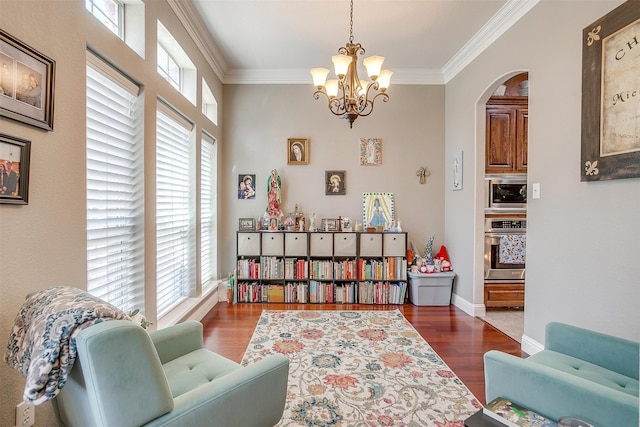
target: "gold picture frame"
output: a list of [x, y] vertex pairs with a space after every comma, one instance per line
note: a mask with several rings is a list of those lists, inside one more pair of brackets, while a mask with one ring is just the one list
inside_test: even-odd
[[287, 141], [287, 164], [292, 165], [305, 165], [309, 164], [310, 153], [309, 148], [309, 139], [299, 138], [289, 138]]
[[630, 49], [635, 46], [640, 35], [640, 9], [637, 1], [629, 0], [588, 26], [583, 30], [582, 91], [582, 118], [581, 181], [594, 181], [640, 177], [640, 118], [637, 114], [640, 104], [640, 97], [634, 95], [637, 88], [637, 54]]

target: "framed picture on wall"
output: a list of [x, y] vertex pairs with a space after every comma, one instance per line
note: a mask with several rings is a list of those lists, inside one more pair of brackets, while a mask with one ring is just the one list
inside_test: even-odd
[[255, 184], [256, 174], [239, 174], [238, 177], [238, 199], [247, 200], [251, 199], [255, 199], [256, 192], [255, 189]]
[[325, 171], [325, 195], [346, 195], [346, 190], [345, 171]]
[[360, 165], [382, 165], [382, 138], [360, 138]]
[[287, 164], [294, 165], [305, 165], [309, 164], [309, 139], [293, 138], [289, 138], [287, 144]]
[[7, 204], [28, 204], [29, 180], [30, 146], [31, 142], [23, 139], [13, 137], [8, 135], [0, 134], [0, 203]]
[[628, 1], [583, 29], [582, 100], [582, 138], [581, 161], [581, 181], [593, 181], [640, 177], [640, 98], [638, 94], [638, 40], [640, 36], [640, 8], [637, 1]]
[[47, 130], [53, 130], [53, 108], [55, 61], [42, 54], [4, 31], [0, 30], [0, 115], [26, 124]]

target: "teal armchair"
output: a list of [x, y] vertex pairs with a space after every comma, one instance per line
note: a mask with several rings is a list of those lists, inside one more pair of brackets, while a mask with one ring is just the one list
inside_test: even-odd
[[581, 419], [597, 427], [619, 426], [639, 427], [639, 344], [628, 340], [560, 323], [551, 322], [547, 325], [545, 333], [545, 349], [525, 359], [493, 350], [484, 354], [486, 401], [490, 401], [497, 397], [504, 397], [556, 421], [564, 415]]
[[203, 329], [199, 322], [189, 321], [149, 334], [136, 324], [125, 320], [115, 320], [100, 323], [83, 330], [76, 338], [78, 357], [61, 392], [52, 401], [59, 426], [73, 427], [196, 426], [219, 426], [266, 427], [275, 425], [282, 417], [286, 395], [289, 361], [285, 356], [274, 355], [245, 367], [203, 348]]

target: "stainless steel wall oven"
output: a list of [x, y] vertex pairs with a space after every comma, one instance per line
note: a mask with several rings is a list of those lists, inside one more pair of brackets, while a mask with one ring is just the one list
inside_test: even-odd
[[485, 282], [506, 283], [524, 283], [526, 258], [526, 220], [521, 218], [486, 218], [485, 223], [484, 275]]

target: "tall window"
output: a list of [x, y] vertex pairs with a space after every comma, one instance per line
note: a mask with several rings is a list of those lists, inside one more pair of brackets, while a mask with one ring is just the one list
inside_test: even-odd
[[190, 183], [196, 180], [190, 178], [193, 169], [190, 162], [191, 152], [191, 138], [192, 124], [178, 113], [158, 100], [156, 135], [156, 204], [157, 258], [157, 313], [159, 318], [187, 297], [194, 296], [195, 286], [195, 237], [193, 219], [193, 189]]
[[141, 121], [138, 116], [139, 108], [138, 96], [139, 88], [124, 76], [91, 53], [87, 52], [87, 84], [86, 108], [87, 122], [86, 135], [87, 157], [87, 269], [88, 291], [126, 311], [136, 308], [144, 309], [144, 302], [142, 186], [142, 148]]
[[124, 19], [124, 6], [120, 1], [114, 0], [85, 0], [85, 6], [87, 10], [104, 25], [121, 38], [123, 38]]
[[157, 70], [159, 74], [173, 86], [176, 90], [181, 91], [182, 89], [182, 73], [180, 67], [176, 61], [162, 45], [158, 42], [157, 53], [158, 56], [157, 61]]
[[214, 138], [207, 134], [203, 134], [201, 148], [201, 258], [201, 279], [203, 290], [207, 290], [214, 282], [217, 272], [217, 253], [216, 249], [217, 233], [217, 218], [216, 214], [217, 210], [216, 198], [217, 190], [216, 186], [217, 156], [216, 147]]

